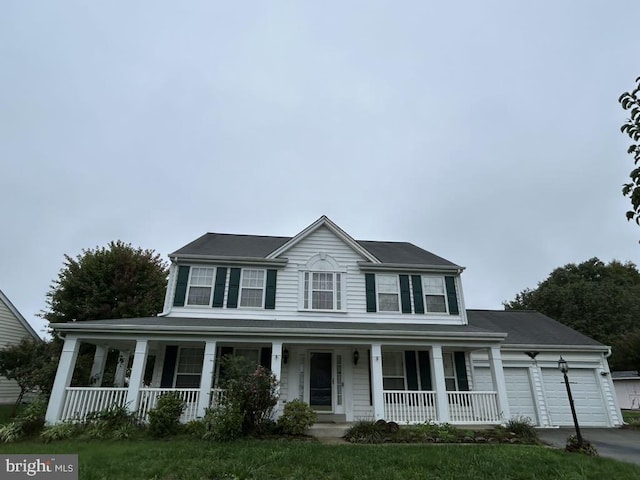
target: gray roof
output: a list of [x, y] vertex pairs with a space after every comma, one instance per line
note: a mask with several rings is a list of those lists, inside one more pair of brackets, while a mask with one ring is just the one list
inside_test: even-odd
[[481, 328], [493, 331], [500, 331], [508, 334], [505, 344], [540, 345], [602, 346], [601, 343], [566, 326], [536, 311], [520, 310], [495, 311], [490, 310], [467, 310], [468, 324]]
[[[207, 233], [174, 252], [169, 256], [185, 256], [196, 255], [220, 257], [264, 258], [293, 238], [291, 237], [244, 235], [213, 233]], [[383, 263], [415, 265], [444, 266], [450, 266], [457, 267], [457, 265], [445, 259], [412, 244], [407, 242], [365, 241], [357, 241], [357, 243], [367, 250]]]

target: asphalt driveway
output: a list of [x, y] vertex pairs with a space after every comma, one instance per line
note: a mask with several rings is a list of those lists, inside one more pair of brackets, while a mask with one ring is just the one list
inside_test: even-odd
[[[640, 430], [609, 428], [582, 428], [581, 432], [584, 439], [590, 441], [596, 448], [600, 456], [607, 457], [640, 465]], [[572, 428], [552, 428], [550, 429], [538, 429], [538, 436], [544, 442], [552, 446], [560, 448], [564, 448], [566, 444], [566, 439], [576, 431]]]

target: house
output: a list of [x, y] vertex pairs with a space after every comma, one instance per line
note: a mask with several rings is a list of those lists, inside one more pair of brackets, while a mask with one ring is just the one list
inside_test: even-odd
[[[0, 349], [16, 344], [26, 337], [30, 337], [37, 341], [41, 341], [41, 339], [22, 315], [15, 307], [3, 292], [0, 289]], [[11, 404], [15, 403], [20, 393], [20, 388], [15, 381], [0, 376], [0, 404]]]
[[613, 371], [612, 376], [613, 382], [618, 402], [621, 409], [640, 409], [640, 376], [638, 371]]
[[[144, 418], [162, 392], [178, 391], [187, 404], [184, 421], [202, 416], [219, 399], [219, 358], [225, 354], [241, 355], [270, 368], [279, 381], [278, 412], [291, 399], [303, 399], [327, 421], [349, 422], [361, 419], [384, 419], [401, 423], [442, 422], [483, 425], [498, 424], [514, 416], [529, 416], [539, 426], [573, 425], [558, 360], [561, 355], [568, 361], [578, 415], [583, 425], [616, 426], [622, 423], [607, 362], [610, 349], [538, 313], [470, 310], [465, 308], [461, 274], [464, 268], [407, 242], [357, 241], [324, 215], [292, 238], [208, 233], [170, 254], [171, 265], [164, 309], [157, 317], [78, 322], [52, 325], [66, 338], [47, 413], [48, 423], [77, 418], [114, 403], [126, 406]], [[92, 386], [69, 387], [80, 343], [96, 345]], [[115, 386], [100, 386], [106, 350], [119, 349], [122, 367], [131, 364], [129, 385], [124, 385], [124, 367], [117, 372]]]

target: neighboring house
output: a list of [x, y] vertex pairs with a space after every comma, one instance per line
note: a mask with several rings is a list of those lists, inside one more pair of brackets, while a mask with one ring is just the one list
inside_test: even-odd
[[[0, 291], [0, 349], [10, 345], [16, 344], [26, 337], [31, 337], [37, 341], [41, 341], [39, 336], [1, 290]], [[0, 377], [0, 404], [15, 403], [21, 390], [15, 381]]]
[[[536, 312], [466, 310], [461, 279], [462, 267], [407, 242], [357, 241], [324, 216], [294, 237], [281, 237], [208, 233], [171, 254], [171, 266], [164, 311], [157, 317], [56, 324], [52, 327], [66, 338], [47, 414], [50, 423], [77, 418], [115, 403], [138, 412], [142, 419], [161, 393], [177, 390], [188, 405], [182, 420], [200, 417], [218, 398], [219, 358], [227, 354], [242, 355], [270, 368], [279, 381], [279, 410], [292, 399], [303, 399], [326, 420], [348, 422], [360, 419], [386, 419], [400, 423], [443, 422], [465, 425], [497, 424], [515, 416], [528, 416], [539, 426], [572, 425], [569, 403], [557, 364], [560, 354], [567, 360], [578, 416], [582, 425], [615, 426], [622, 423], [607, 362], [610, 349]], [[97, 381], [90, 387], [69, 387], [80, 343], [97, 345], [92, 377]], [[129, 386], [124, 386], [124, 368], [116, 374], [116, 387], [100, 387], [106, 352], [110, 347], [120, 350], [123, 367], [132, 356]], [[150, 385], [143, 385], [145, 367], [153, 371]]]
[[618, 402], [621, 409], [640, 409], [640, 376], [637, 371], [612, 371], [612, 377]]

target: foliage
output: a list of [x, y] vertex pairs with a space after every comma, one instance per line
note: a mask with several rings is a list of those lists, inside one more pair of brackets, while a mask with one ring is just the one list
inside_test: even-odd
[[83, 425], [81, 424], [70, 422], [63, 422], [45, 427], [41, 434], [41, 437], [44, 443], [49, 443], [52, 441], [66, 440], [78, 435], [78, 433], [82, 431]]
[[15, 413], [26, 392], [36, 389], [46, 394], [50, 393], [55, 375], [59, 353], [51, 342], [47, 343], [26, 338], [15, 344], [6, 346], [0, 350], [0, 375], [12, 380], [15, 380], [20, 388], [20, 393], [16, 401], [14, 409]]
[[244, 412], [240, 410], [240, 406], [234, 403], [223, 402], [214, 409], [207, 409], [203, 421], [205, 431], [202, 436], [203, 439], [223, 442], [235, 440], [243, 435], [243, 426]]
[[[618, 336], [613, 343], [613, 356], [610, 361], [616, 369], [623, 370], [633, 370], [640, 373], [640, 325], [638, 328], [623, 335]], [[618, 368], [620, 366], [623, 368]]]
[[156, 407], [150, 410], [148, 414], [149, 418], [149, 431], [152, 436], [159, 437], [164, 437], [178, 433], [181, 426], [180, 421], [180, 417], [184, 411], [185, 405], [178, 393], [172, 392], [161, 395], [157, 400]]
[[117, 439], [128, 438], [134, 430], [138, 429], [139, 425], [135, 412], [130, 412], [124, 407], [114, 405], [98, 412], [93, 412], [87, 415], [84, 432], [91, 438], [106, 439]]
[[0, 442], [5, 443], [11, 442], [34, 435], [40, 431], [44, 425], [47, 405], [47, 398], [43, 395], [39, 395], [34, 401], [23, 408], [16, 416], [14, 420], [0, 427]]
[[135, 249], [131, 245], [117, 241], [109, 243], [107, 247], [84, 250], [75, 259], [66, 254], [64, 265], [47, 295], [47, 304], [48, 310], [41, 313], [42, 317], [53, 323], [63, 322], [151, 316], [156, 314], [162, 310], [168, 270], [164, 261], [152, 250]]
[[627, 220], [635, 220], [638, 225], [640, 225], [640, 127], [640, 76], [636, 80], [636, 87], [629, 92], [623, 93], [619, 98], [619, 102], [623, 109], [630, 112], [630, 117], [621, 127], [621, 132], [629, 136], [634, 143], [628, 147], [627, 153], [633, 156], [634, 162], [634, 167], [629, 176], [631, 181], [623, 185], [622, 192], [624, 196], [629, 197], [633, 209], [626, 212]]
[[570, 435], [567, 440], [565, 450], [568, 452], [577, 453], [581, 453], [590, 456], [597, 456], [598, 454], [596, 448], [588, 441], [583, 439], [580, 443], [575, 435]]
[[283, 414], [278, 419], [278, 426], [281, 432], [288, 435], [302, 435], [317, 421], [317, 414], [308, 404], [298, 399], [286, 403], [283, 410]]
[[[505, 309], [536, 310], [607, 345], [614, 344], [620, 337], [637, 328], [640, 320], [640, 272], [632, 262], [622, 263], [615, 261], [605, 264], [597, 258], [592, 258], [579, 264], [568, 264], [555, 270], [534, 289], [526, 289], [517, 294], [514, 300], [504, 303]], [[626, 369], [624, 359], [613, 359], [611, 363], [616, 363], [616, 368]]]
[[505, 430], [512, 433], [516, 434], [520, 438], [528, 441], [537, 442], [538, 440], [538, 435], [536, 430], [532, 422], [531, 418], [527, 417], [519, 416], [521, 417], [515, 417], [508, 420], [505, 426]]

